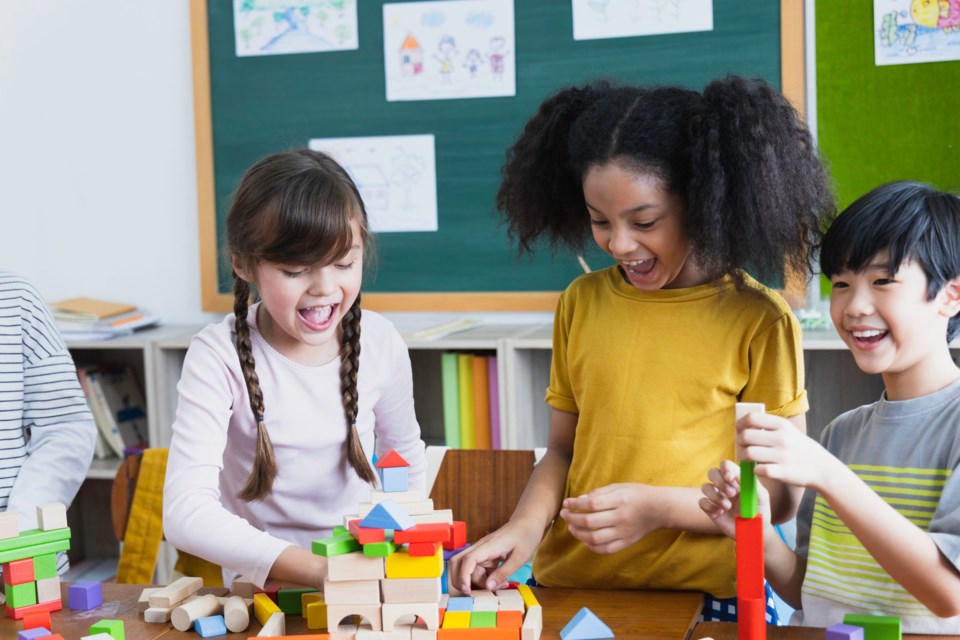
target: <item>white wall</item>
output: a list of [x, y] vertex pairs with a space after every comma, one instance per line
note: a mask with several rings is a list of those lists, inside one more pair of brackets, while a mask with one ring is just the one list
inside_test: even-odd
[[159, 314], [166, 323], [202, 323], [221, 316], [201, 312], [198, 251], [189, 12], [188, 0], [3, 0], [0, 6], [0, 270], [16, 271], [32, 280], [48, 301], [81, 295], [134, 303]]

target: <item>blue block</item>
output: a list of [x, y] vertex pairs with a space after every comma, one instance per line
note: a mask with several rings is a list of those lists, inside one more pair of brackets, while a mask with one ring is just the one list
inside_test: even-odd
[[573, 617], [561, 631], [560, 634], [562, 640], [600, 640], [611, 639], [615, 637], [610, 628], [606, 625], [591, 611], [588, 608], [584, 607]]
[[441, 594], [449, 594], [448, 581], [448, 562], [444, 561], [443, 570], [441, 577]]
[[861, 627], [839, 623], [831, 626], [826, 629], [826, 635], [825, 640], [864, 640], [864, 629]]
[[215, 636], [226, 635], [227, 631], [223, 615], [217, 615], [215, 616], [210, 616], [197, 619], [194, 623], [194, 628], [201, 637], [206, 638]]
[[398, 530], [405, 530], [415, 526], [414, 522], [399, 503], [391, 499], [388, 499], [375, 505], [373, 508], [360, 523], [360, 527], [365, 527]]
[[459, 611], [466, 611], [471, 612], [473, 609], [473, 605], [474, 601], [473, 597], [465, 596], [461, 596], [459, 597], [452, 597], [448, 599], [446, 611], [450, 612]]
[[71, 610], [88, 610], [96, 608], [102, 605], [102, 588], [101, 583], [90, 581], [81, 581], [68, 586], [68, 604]]
[[45, 628], [41, 627], [20, 631], [17, 636], [17, 640], [33, 640], [50, 636], [53, 633]]
[[408, 480], [409, 470], [405, 467], [387, 467], [378, 469], [381, 478], [382, 490], [385, 492], [402, 492], [408, 490]]

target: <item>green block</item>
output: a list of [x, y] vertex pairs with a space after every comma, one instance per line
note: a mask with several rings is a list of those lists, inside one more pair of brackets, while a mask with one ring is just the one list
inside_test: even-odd
[[48, 578], [57, 577], [57, 557], [55, 553], [34, 556], [34, 569], [35, 579], [39, 580]]
[[6, 551], [0, 552], [0, 563], [4, 563], [56, 552], [65, 551], [69, 550], [70, 546], [69, 536], [65, 539], [52, 541], [32, 546], [10, 549]]
[[472, 611], [470, 618], [470, 628], [496, 628], [496, 611]]
[[893, 616], [885, 616], [865, 614], [846, 614], [843, 619], [843, 623], [849, 625], [862, 627], [864, 630], [864, 640], [901, 640], [902, 636], [901, 629], [901, 621], [899, 617]]
[[38, 529], [23, 531], [17, 537], [0, 540], [0, 552], [29, 547], [44, 543], [63, 540], [69, 540], [70, 536], [70, 528], [64, 528], [45, 531]]
[[312, 541], [312, 550], [314, 554], [326, 557], [330, 557], [349, 553], [361, 550], [361, 545], [349, 533], [318, 540]]
[[333, 537], [337, 537], [342, 535], [349, 534], [349, 530], [345, 527], [341, 525], [337, 525], [333, 528], [331, 536]]
[[755, 462], [740, 461], [740, 483], [741, 487], [740, 500], [740, 517], [749, 519], [756, 517], [759, 511], [758, 502], [758, 493], [757, 478], [754, 471], [755, 466]]
[[90, 635], [95, 635], [99, 633], [107, 633], [115, 640], [124, 640], [125, 636], [123, 620], [111, 620], [105, 619], [99, 621], [91, 626], [89, 631]]
[[284, 613], [290, 615], [302, 615], [302, 595], [308, 593], [314, 593], [318, 590], [310, 588], [301, 588], [299, 589], [280, 589], [277, 594], [277, 604]]
[[29, 582], [16, 585], [5, 584], [6, 605], [12, 609], [16, 609], [37, 604], [37, 595], [36, 582]]
[[363, 547], [363, 555], [367, 557], [386, 557], [392, 554], [396, 551], [397, 547], [395, 543], [387, 541], [364, 544]]

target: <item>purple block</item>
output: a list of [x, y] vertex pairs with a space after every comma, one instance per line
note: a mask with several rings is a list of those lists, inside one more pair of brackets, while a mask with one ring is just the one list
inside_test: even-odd
[[864, 629], [861, 627], [839, 623], [831, 626], [826, 629], [826, 636], [825, 640], [864, 640]]
[[449, 550], [443, 549], [443, 557], [445, 561], [450, 559], [461, 552], [470, 547], [470, 542], [465, 545], [457, 549], [453, 550]]
[[102, 605], [102, 588], [101, 583], [90, 581], [82, 581], [68, 586], [68, 602], [70, 609], [77, 610], [88, 610], [96, 608]]
[[17, 636], [17, 640], [33, 640], [50, 636], [53, 633], [45, 628], [41, 627], [20, 631]]

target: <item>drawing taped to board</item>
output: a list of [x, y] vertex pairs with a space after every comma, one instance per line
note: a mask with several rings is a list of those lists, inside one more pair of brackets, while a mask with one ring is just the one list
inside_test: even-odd
[[875, 64], [879, 66], [960, 60], [960, 0], [874, 0], [874, 22]]
[[357, 49], [359, 45], [357, 31], [357, 11], [356, 0], [234, 0], [235, 49], [238, 57], [319, 52]]
[[385, 82], [387, 101], [428, 100], [506, 96], [515, 96], [515, 38], [513, 0], [452, 0], [435, 2], [392, 3], [383, 5]]
[[309, 148], [328, 153], [344, 166], [357, 185], [364, 203], [372, 231], [377, 232], [437, 231], [438, 225], [434, 135], [410, 135], [402, 136], [325, 138], [310, 139]]
[[713, 0], [572, 0], [574, 40], [583, 40], [640, 36], [713, 30]]

